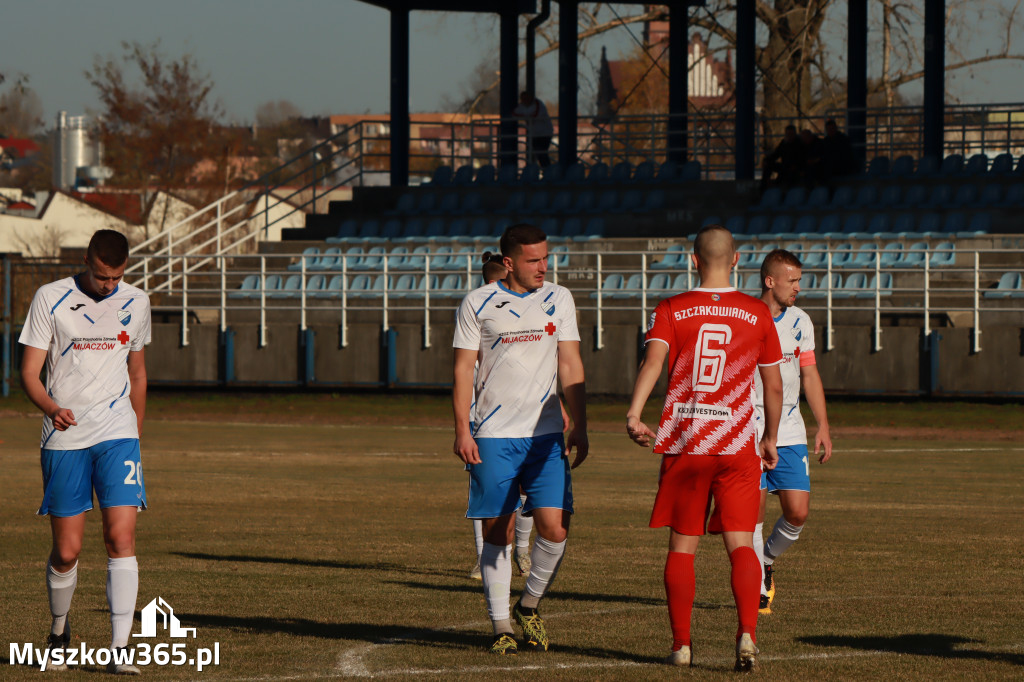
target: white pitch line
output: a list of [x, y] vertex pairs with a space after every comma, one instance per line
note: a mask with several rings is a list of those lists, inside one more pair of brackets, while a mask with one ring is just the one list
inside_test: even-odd
[[946, 448], [899, 448], [895, 449], [881, 448], [845, 449], [833, 448], [833, 454], [856, 453], [909, 453], [942, 452], [967, 453], [976, 452], [1024, 452], [1024, 448], [1016, 447], [1012, 447], [1000, 448], [996, 447], [972, 448], [957, 448], [950, 447]]

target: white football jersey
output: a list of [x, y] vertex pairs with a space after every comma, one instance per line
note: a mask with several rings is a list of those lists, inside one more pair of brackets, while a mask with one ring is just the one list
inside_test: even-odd
[[[781, 371], [783, 386], [783, 406], [776, 446], [807, 445], [806, 428], [799, 408], [801, 384], [801, 367], [810, 364], [814, 364], [814, 334], [812, 322], [806, 312], [795, 306], [784, 309], [781, 314], [774, 320], [783, 354], [783, 361], [779, 366]], [[759, 440], [763, 433], [764, 415], [763, 386], [759, 373], [755, 376], [756, 396], [757, 432]]]
[[498, 281], [472, 291], [463, 300], [458, 309], [453, 347], [478, 351], [479, 368], [475, 381], [475, 404], [472, 411], [476, 425], [475, 437], [522, 438], [562, 432], [562, 418], [557, 391], [558, 341], [580, 341], [573, 298], [565, 287], [546, 282], [538, 289], [522, 294], [513, 293]]
[[80, 289], [74, 276], [41, 286], [34, 296], [19, 340], [22, 344], [47, 351], [46, 386], [49, 395], [60, 407], [71, 409], [77, 424], [62, 432], [55, 430], [49, 417], [44, 417], [41, 448], [57, 450], [83, 449], [108, 440], [139, 437], [136, 416], [129, 400], [131, 390], [127, 366], [128, 352], [141, 350], [151, 339], [151, 317], [148, 297], [145, 292], [122, 281], [110, 295], [98, 301]]

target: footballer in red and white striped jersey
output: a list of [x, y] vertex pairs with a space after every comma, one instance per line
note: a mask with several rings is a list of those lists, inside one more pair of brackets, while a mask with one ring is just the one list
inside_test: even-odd
[[757, 454], [755, 435], [754, 382], [757, 366], [771, 366], [783, 361], [780, 343], [768, 307], [761, 301], [732, 289], [713, 289], [699, 288], [661, 301], [652, 314], [645, 343], [660, 342], [669, 346], [669, 385], [653, 452], [660, 454], [715, 455]]

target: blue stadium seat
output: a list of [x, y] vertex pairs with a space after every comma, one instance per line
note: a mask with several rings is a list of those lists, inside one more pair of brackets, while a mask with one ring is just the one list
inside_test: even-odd
[[979, 236], [987, 234], [991, 231], [992, 223], [992, 215], [987, 212], [976, 213], [972, 216], [967, 230], [967, 234], [958, 234], [957, 237], [964, 237]]
[[382, 240], [392, 241], [398, 239], [401, 235], [403, 228], [403, 222], [399, 219], [388, 219], [380, 229], [379, 236]]
[[319, 248], [315, 247], [306, 247], [303, 251], [299, 259], [299, 262], [288, 265], [287, 269], [291, 271], [301, 271], [303, 267], [303, 260], [307, 270], [312, 268], [319, 260]]
[[994, 158], [988, 173], [994, 175], [1005, 175], [1011, 173], [1013, 169], [1013, 155], [1009, 153], [1001, 153]]
[[1015, 176], [1024, 176], [1024, 153], [1019, 158], [1015, 167], [1012, 174]]
[[430, 271], [436, 271], [445, 269], [453, 253], [453, 248], [446, 246], [442, 246], [435, 249], [430, 259]]
[[964, 160], [962, 155], [958, 154], [950, 154], [943, 159], [939, 169], [939, 174], [943, 176], [952, 176], [960, 174], [964, 168]]
[[585, 182], [586, 176], [586, 168], [581, 162], [574, 162], [566, 171], [563, 178], [563, 182], [567, 184], [577, 185]]
[[361, 274], [353, 277], [349, 283], [347, 293], [358, 298], [361, 295], [366, 293], [370, 288], [373, 283], [371, 275]]
[[[274, 274], [265, 277], [263, 289], [267, 297], [280, 297], [283, 284], [282, 278], [280, 275]], [[294, 274], [293, 277], [297, 277]]]
[[622, 298], [639, 298], [643, 292], [643, 280], [642, 275], [638, 273], [634, 273], [629, 276], [624, 283], [621, 289], [613, 293], [612, 297], [617, 299]]
[[388, 295], [397, 298], [402, 298], [410, 295], [415, 291], [417, 283], [414, 275], [407, 273], [399, 276], [391, 280]]
[[242, 282], [236, 290], [231, 291], [228, 295], [231, 298], [242, 298], [259, 296], [259, 275], [253, 274], [245, 275]]
[[855, 294], [858, 299], [874, 299], [876, 295], [876, 281], [878, 296], [892, 296], [893, 280], [892, 274], [883, 272], [878, 275], [872, 275], [869, 281], [866, 282], [863, 289], [858, 289]]
[[902, 195], [902, 187], [894, 184], [888, 184], [882, 188], [875, 203], [870, 207], [877, 209], [889, 209], [899, 205]]
[[863, 273], [852, 273], [846, 277], [839, 288], [833, 291], [833, 298], [841, 299], [854, 298], [866, 288], [867, 284], [867, 276]]
[[[315, 271], [331, 269], [338, 263], [342, 250], [340, 247], [329, 247], [317, 258], [311, 260], [307, 260], [306, 269]], [[288, 269], [300, 269], [291, 267]]]
[[477, 171], [474, 184], [478, 186], [490, 186], [496, 184], [497, 180], [495, 167], [491, 164], [484, 164]]
[[344, 286], [345, 276], [341, 275], [333, 275], [325, 287], [315, 293], [315, 297], [320, 298], [340, 297]]
[[387, 210], [383, 213], [387, 216], [400, 215], [406, 215], [414, 212], [417, 198], [415, 193], [408, 191], [404, 191], [399, 197], [393, 209]]
[[617, 208], [619, 212], [628, 213], [636, 212], [641, 208], [643, 201], [643, 195], [640, 189], [628, 189], [623, 193], [621, 202]]
[[633, 171], [633, 166], [627, 161], [623, 161], [616, 164], [611, 170], [609, 176], [610, 181], [614, 183], [623, 184], [630, 182]]
[[408, 262], [408, 257], [409, 251], [407, 247], [403, 246], [396, 246], [388, 254], [386, 258], [387, 266], [389, 270], [397, 270], [406, 269]]
[[890, 174], [890, 159], [886, 156], [877, 156], [870, 160], [867, 173], [870, 178], [882, 178]]
[[940, 162], [936, 157], [930, 156], [925, 156], [918, 161], [916, 169], [914, 173], [915, 177], [927, 178], [938, 174], [940, 166]]
[[794, 234], [794, 221], [791, 215], [778, 215], [773, 218], [769, 230], [771, 237], [790, 238], [782, 235], [790, 235]]
[[852, 206], [855, 210], [862, 210], [873, 207], [878, 203], [879, 199], [877, 186], [873, 184], [868, 184], [861, 187], [858, 191]]
[[1000, 278], [994, 289], [986, 290], [983, 294], [984, 298], [995, 299], [1009, 298], [1017, 294], [1024, 297], [1024, 291], [1022, 291], [1022, 276], [1020, 272], [1006, 272]]
[[747, 234], [756, 236], [763, 235], [770, 237], [770, 219], [766, 216], [762, 215], [758, 215], [751, 218], [746, 230]]
[[563, 169], [561, 164], [552, 164], [542, 169], [542, 180], [544, 184], [548, 185], [561, 183], [564, 177]]
[[804, 268], [818, 268], [825, 267], [828, 248], [827, 244], [821, 243], [816, 243], [811, 245], [803, 255], [802, 260]]
[[374, 277], [369, 285], [364, 290], [358, 290], [354, 289], [349, 293], [357, 298], [370, 298], [383, 296], [385, 288], [389, 288], [393, 283], [393, 277], [389, 274], [386, 279], [384, 274], [379, 274]]
[[440, 284], [438, 275], [433, 275], [419, 277], [416, 282], [414, 289], [406, 296], [417, 298], [424, 298], [429, 284], [430, 294], [433, 295], [438, 291]]
[[526, 215], [535, 215], [543, 213], [546, 209], [549, 203], [549, 196], [547, 191], [541, 190], [532, 193], [529, 197], [525, 211]]
[[[321, 294], [326, 285], [326, 277], [321, 274], [310, 276], [306, 282], [305, 291], [307, 298], [316, 298]], [[301, 296], [301, 291], [299, 295]]]
[[497, 212], [501, 215], [518, 215], [524, 212], [527, 201], [527, 195], [525, 191], [517, 190], [511, 193], [504, 207]]
[[867, 227], [867, 232], [874, 238], [890, 238], [891, 233], [890, 228], [890, 216], [886, 213], [877, 213], [872, 216]]
[[848, 185], [842, 185], [835, 191], [827, 208], [834, 210], [842, 210], [854, 206], [855, 200], [855, 193], [854, 188]]
[[916, 223], [915, 216], [910, 213], [897, 214], [892, 223], [892, 230], [901, 238], [914, 234], [916, 230]]
[[441, 269], [448, 270], [457, 270], [464, 271], [471, 267], [473, 258], [472, 257], [476, 249], [472, 246], [466, 246], [459, 249], [457, 253], [451, 256]]
[[431, 241], [450, 241], [450, 238], [447, 234], [447, 225], [445, 219], [437, 217], [428, 221], [424, 230], [424, 237]]
[[841, 238], [844, 236], [842, 230], [842, 221], [839, 215], [835, 213], [831, 213], [824, 216], [820, 222], [818, 228], [820, 236], [827, 238]]
[[967, 215], [959, 212], [946, 214], [942, 229], [945, 233], [954, 235], [958, 233], [966, 232], [968, 221]]
[[800, 217], [797, 221], [794, 228], [795, 232], [803, 239], [813, 238], [816, 234], [818, 226], [818, 221], [816, 217], [811, 215], [806, 215]]
[[468, 234], [469, 237], [478, 239], [493, 238], [495, 235], [491, 221], [485, 218], [477, 218], [471, 222]]
[[897, 208], [916, 209], [923, 208], [926, 204], [928, 200], [928, 189], [923, 185], [914, 184], [906, 188], [903, 198], [897, 206]]
[[440, 195], [440, 200], [436, 202], [430, 209], [422, 210], [422, 212], [438, 215], [452, 216], [459, 213], [459, 204], [460, 196], [455, 192], [449, 192]]
[[790, 189], [786, 193], [782, 202], [781, 208], [788, 211], [797, 210], [801, 208], [807, 201], [807, 190], [803, 187], [798, 186]]
[[891, 175], [897, 178], [902, 178], [911, 176], [914, 172], [915, 161], [913, 157], [909, 155], [901, 155], [895, 159], [891, 167]]
[[565, 239], [577, 239], [582, 237], [583, 229], [583, 224], [582, 219], [576, 216], [572, 216], [562, 221], [560, 231], [561, 236]]
[[996, 184], [985, 184], [982, 189], [980, 194], [974, 204], [975, 207], [986, 208], [999, 205], [1003, 198], [1003, 186]]
[[380, 229], [379, 221], [372, 219], [361, 222], [357, 236], [361, 242], [368, 243], [380, 243], [384, 241], [379, 233]]
[[798, 207], [801, 210], [820, 210], [828, 206], [830, 198], [828, 188], [824, 186], [820, 186], [814, 188], [810, 193], [802, 206]]
[[513, 164], [508, 163], [501, 166], [498, 171], [496, 180], [498, 185], [506, 185], [515, 184], [518, 180], [518, 168]]
[[758, 210], [775, 210], [781, 206], [783, 198], [783, 194], [781, 189], [777, 187], [770, 187], [764, 192], [755, 208]]
[[569, 247], [565, 245], [557, 245], [550, 248], [547, 263], [548, 269], [553, 269], [557, 266], [557, 270], [563, 270], [569, 266]]
[[966, 176], [976, 176], [985, 174], [988, 170], [989, 161], [987, 155], [979, 153], [971, 156], [967, 162], [963, 171]]
[[846, 267], [854, 257], [852, 244], [848, 243], [843, 243], [835, 246], [832, 250], [832, 267]]
[[476, 191], [470, 191], [463, 196], [459, 210], [464, 214], [479, 214], [484, 212], [482, 198], [480, 193]]
[[466, 293], [463, 283], [462, 274], [446, 274], [436, 292], [438, 296], [451, 297], [460, 297]]
[[447, 236], [450, 241], [463, 241], [469, 237], [470, 225], [469, 221], [464, 218], [458, 218], [448, 223]]
[[603, 283], [600, 284], [599, 291], [593, 292], [590, 295], [591, 298], [610, 298], [622, 290], [624, 282], [623, 275], [614, 272], [613, 274], [607, 275]]
[[641, 212], [651, 212], [660, 210], [664, 207], [665, 201], [665, 191], [662, 189], [652, 189], [646, 193], [643, 199], [643, 204], [641, 207]]
[[918, 233], [924, 236], [933, 236], [942, 234], [942, 215], [934, 213], [929, 213], [922, 216], [921, 217], [917, 227]]
[[761, 291], [760, 276], [760, 272], [752, 272], [745, 275], [739, 290], [753, 296], [759, 296]]
[[867, 223], [864, 215], [860, 213], [855, 213], [847, 216], [843, 223], [843, 230], [844, 234], [847, 238], [858, 239], [868, 238], [870, 235], [867, 234]]
[[667, 160], [659, 166], [655, 180], [658, 182], [667, 183], [674, 182], [679, 179], [680, 171], [680, 167], [673, 161]]
[[435, 186], [446, 186], [451, 184], [453, 176], [453, 169], [449, 166], [440, 166], [435, 169], [429, 184]]
[[588, 220], [579, 237], [581, 239], [598, 239], [604, 236], [605, 226], [604, 218], [600, 217], [593, 217]]
[[948, 207], [955, 208], [961, 208], [967, 206], [975, 205], [978, 201], [979, 195], [980, 194], [977, 186], [973, 184], [966, 184], [958, 186]]
[[701, 224], [701, 229], [710, 225], [723, 225], [722, 220], [719, 216], [715, 215], [711, 215], [704, 218]]
[[[1024, 183], [1018, 183], [1009, 187], [1004, 198], [998, 205], [1008, 207], [1015, 207], [1024, 205]], [[1024, 155], [1022, 155], [1022, 160], [1024, 160]]]
[[601, 193], [596, 204], [591, 212], [606, 214], [616, 212], [619, 204], [618, 193], [612, 189]]
[[587, 176], [587, 183], [597, 184], [607, 182], [609, 177], [609, 167], [602, 161], [591, 166]]
[[801, 257], [804, 249], [804, 245], [799, 242], [795, 242], [786, 244], [783, 248], [791, 253], [795, 255], [799, 258]]
[[654, 163], [650, 161], [644, 161], [636, 166], [634, 171], [632, 180], [635, 182], [653, 182], [655, 179], [656, 169]]
[[691, 160], [684, 163], [680, 172], [679, 179], [683, 182], [695, 182], [701, 179], [702, 168], [700, 162], [696, 160]]
[[688, 273], [684, 272], [676, 275], [670, 288], [671, 292], [682, 292], [692, 289], [691, 282], [692, 273]]
[[563, 189], [556, 192], [553, 197], [550, 204], [541, 213], [547, 213], [560, 214], [569, 212], [572, 206], [573, 196], [571, 192]]
[[673, 244], [668, 247], [659, 260], [649, 264], [649, 268], [653, 270], [672, 269], [677, 269], [685, 257], [684, 247], [680, 244]]
[[839, 273], [833, 272], [830, 278], [823, 274], [815, 281], [813, 286], [809, 286], [802, 291], [801, 295], [808, 298], [825, 298], [828, 294], [829, 286], [830, 282], [833, 295], [839, 290], [842, 285], [842, 278]]
[[540, 166], [534, 163], [526, 165], [522, 170], [520, 175], [519, 184], [530, 185], [537, 184], [540, 180], [541, 172]]
[[597, 202], [595, 191], [588, 189], [578, 193], [572, 206], [568, 211], [570, 214], [577, 215], [591, 211]]
[[945, 184], [932, 186], [926, 205], [931, 208], [944, 208], [950, 205], [952, 201], [953, 195], [951, 187]]
[[426, 265], [426, 257], [429, 252], [430, 247], [426, 245], [421, 245], [414, 248], [411, 253], [407, 256], [396, 266], [389, 264], [389, 268], [403, 270], [413, 270], [418, 271], [423, 269]]
[[800, 282], [801, 291], [802, 290], [812, 289], [818, 287], [818, 276], [814, 273], [803, 273]]
[[874, 268], [877, 255], [878, 248], [877, 244], [863, 244], [857, 250], [854, 256], [846, 263], [845, 267], [866, 268]]
[[666, 273], [659, 273], [652, 276], [648, 284], [648, 295], [658, 297], [666, 297], [672, 294], [671, 285], [671, 276]]
[[383, 260], [386, 249], [382, 246], [375, 246], [370, 249], [353, 264], [349, 265], [349, 269], [355, 271], [363, 271], [380, 269], [383, 265]]
[[470, 185], [473, 181], [475, 168], [471, 165], [463, 165], [456, 170], [452, 179], [452, 185], [459, 186], [465, 186]]
[[891, 242], [884, 247], [881, 254], [879, 264], [881, 268], [889, 268], [894, 267], [902, 260], [904, 245], [900, 242]]
[[931, 249], [931, 258], [929, 263], [930, 267], [948, 267], [955, 266], [956, 254], [955, 244], [950, 241], [943, 241]]
[[726, 229], [734, 235], [734, 237], [746, 234], [746, 227], [745, 229], [746, 222], [743, 215], [730, 217], [725, 224]]
[[904, 253], [901, 260], [893, 264], [896, 268], [924, 268], [924, 263], [928, 256], [928, 246], [926, 242], [920, 241], [909, 245], [904, 249]]

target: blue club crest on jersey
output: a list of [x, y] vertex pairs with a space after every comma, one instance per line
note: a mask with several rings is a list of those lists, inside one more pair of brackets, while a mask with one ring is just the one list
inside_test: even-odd
[[124, 310], [118, 310], [117, 313], [117, 317], [122, 325], [126, 326], [130, 323], [131, 319], [131, 312]]
[[544, 301], [541, 305], [542, 310], [549, 316], [553, 316], [555, 309], [555, 304], [549, 301]]

